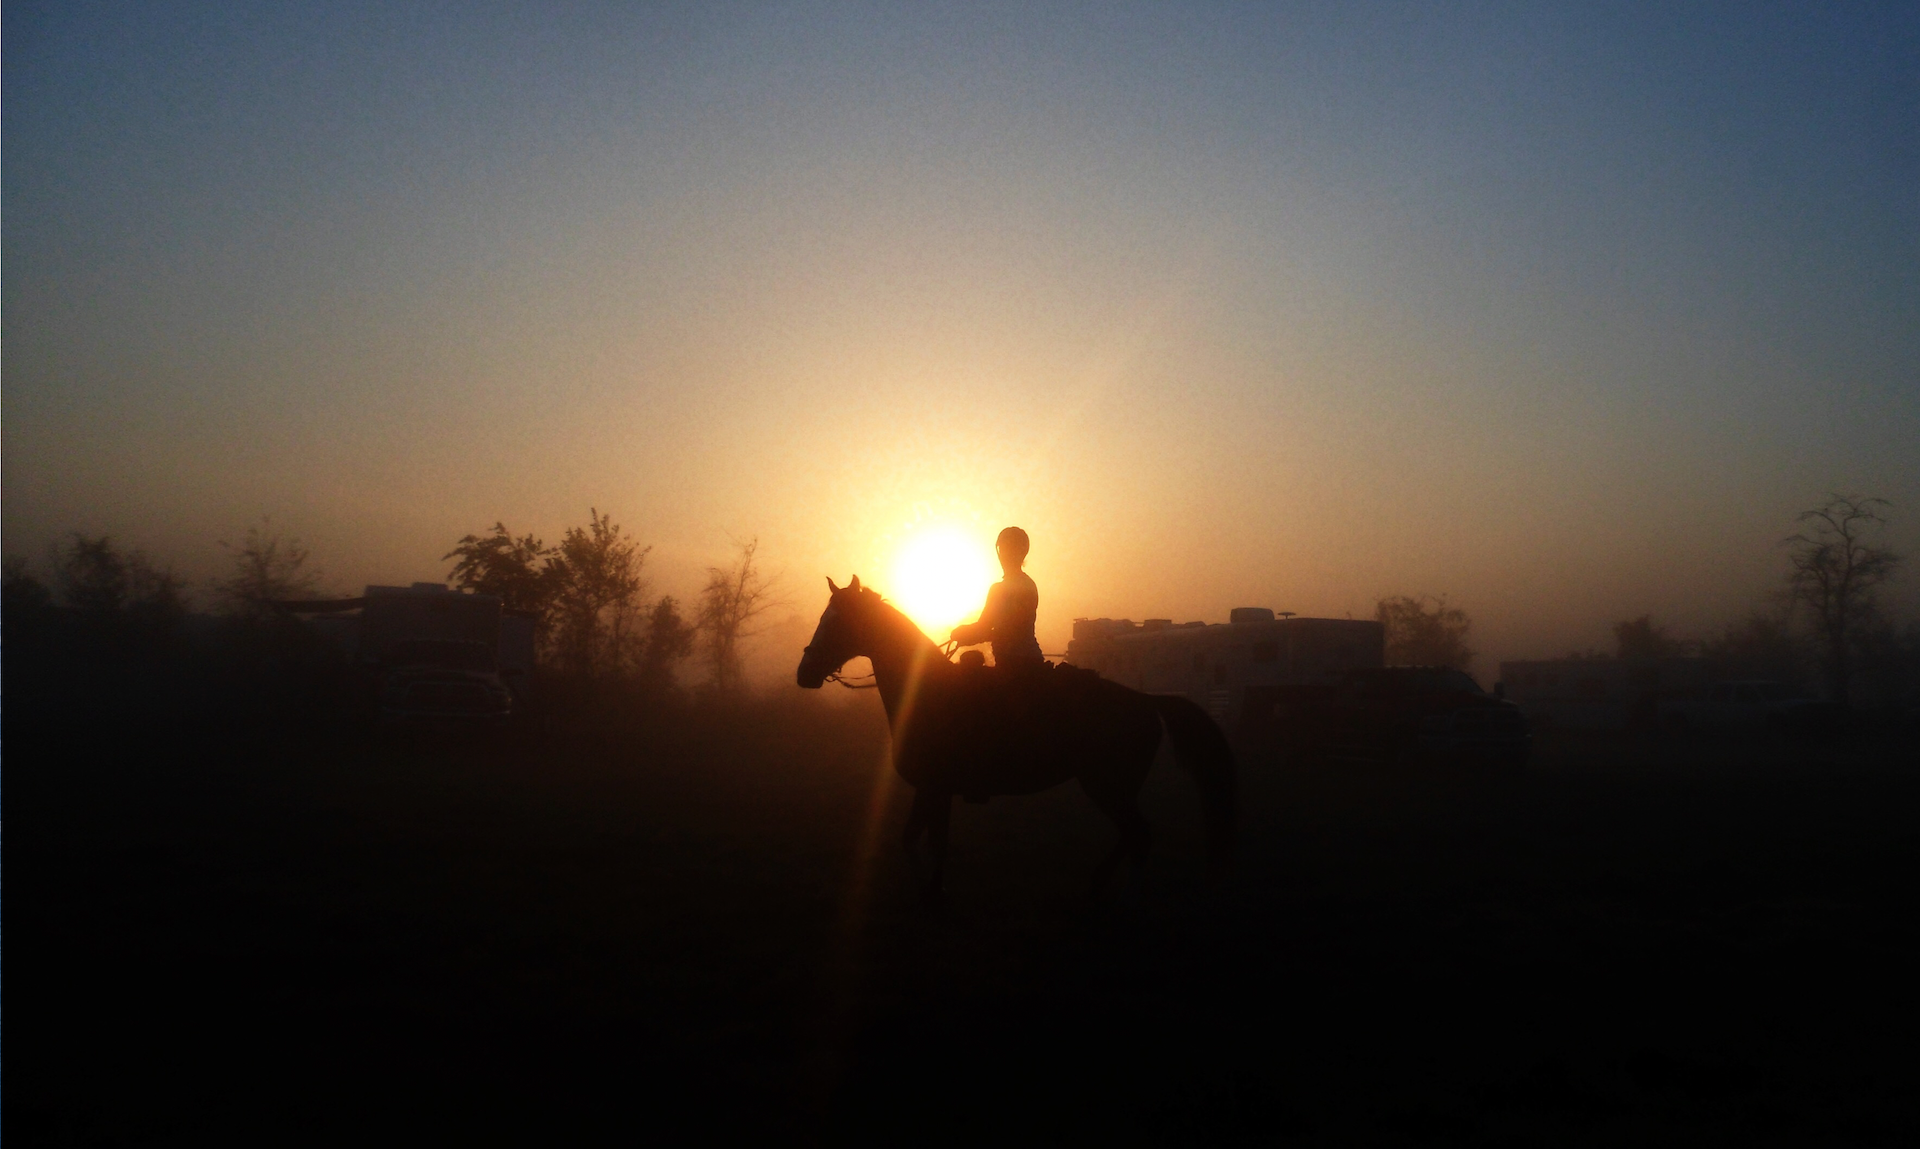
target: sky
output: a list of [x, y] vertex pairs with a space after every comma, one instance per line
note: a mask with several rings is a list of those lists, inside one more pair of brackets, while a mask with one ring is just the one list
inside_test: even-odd
[[[1920, 6], [1895, 4], [623, 5], [9, 4], [5, 11], [0, 176], [0, 546], [37, 564], [69, 532], [107, 533], [201, 580], [220, 572], [226, 541], [263, 519], [306, 542], [333, 589], [445, 577], [453, 542], [496, 522], [552, 540], [598, 507], [647, 544], [655, 590], [688, 596], [737, 543], [755, 538], [797, 621], [824, 606], [825, 575], [887, 587], [918, 539], [1029, 531], [1044, 649], [1062, 650], [1074, 616], [1223, 620], [1234, 605], [1367, 618], [1382, 594], [1446, 595], [1472, 615], [1483, 680], [1501, 660], [1609, 646], [1612, 622], [1644, 613], [1697, 636], [1767, 603], [1797, 514], [1836, 490], [1891, 499], [1887, 542], [1920, 561]], [[1912, 568], [1890, 601], [1920, 614]]]

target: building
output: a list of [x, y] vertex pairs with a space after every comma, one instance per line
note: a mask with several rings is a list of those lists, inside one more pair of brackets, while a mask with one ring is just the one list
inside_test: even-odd
[[1149, 619], [1137, 624], [1130, 619], [1075, 619], [1066, 661], [1097, 671], [1107, 678], [1146, 692], [1182, 694], [1202, 706], [1229, 730], [1236, 729], [1251, 694], [1256, 698], [1268, 687], [1311, 685], [1331, 682], [1347, 670], [1384, 666], [1384, 629], [1379, 622], [1294, 617], [1264, 608], [1234, 607], [1226, 624]]

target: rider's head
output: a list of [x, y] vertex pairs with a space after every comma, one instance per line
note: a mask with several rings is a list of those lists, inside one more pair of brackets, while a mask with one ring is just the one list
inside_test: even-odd
[[996, 541], [996, 552], [1004, 571], [1009, 574], [1020, 568], [1029, 551], [1030, 544], [1026, 532], [1018, 527], [1007, 527], [999, 534]]

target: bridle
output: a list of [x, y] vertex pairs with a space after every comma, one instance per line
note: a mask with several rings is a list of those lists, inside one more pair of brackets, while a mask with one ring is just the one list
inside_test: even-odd
[[[822, 682], [831, 682], [844, 688], [853, 690], [878, 689], [877, 672], [871, 671], [867, 675], [849, 677], [836, 670], [825, 675]], [[957, 642], [951, 639], [940, 646], [942, 657], [950, 662], [954, 652], [960, 647]], [[813, 655], [814, 647], [810, 642], [803, 650], [803, 660]]]
[[834, 683], [844, 688], [853, 690], [878, 689], [876, 677], [873, 673], [853, 679], [849, 679], [837, 671], [827, 675], [823, 681]]

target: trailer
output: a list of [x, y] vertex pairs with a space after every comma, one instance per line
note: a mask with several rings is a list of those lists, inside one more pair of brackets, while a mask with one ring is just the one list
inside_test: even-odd
[[1099, 671], [1103, 677], [1146, 692], [1183, 695], [1202, 707], [1230, 733], [1270, 720], [1276, 701], [1300, 689], [1330, 688], [1348, 672], [1384, 666], [1384, 628], [1378, 621], [1300, 617], [1259, 607], [1232, 608], [1227, 623], [1188, 622], [1177, 624], [1168, 619], [1076, 619], [1066, 658], [1071, 664]]

